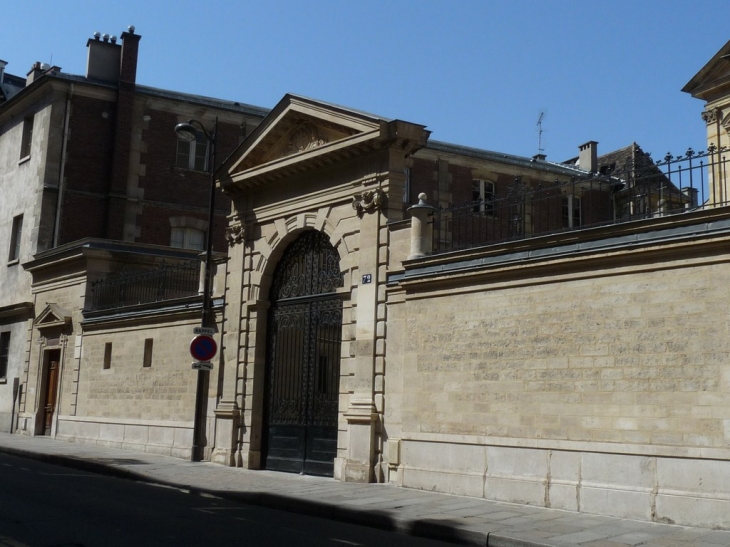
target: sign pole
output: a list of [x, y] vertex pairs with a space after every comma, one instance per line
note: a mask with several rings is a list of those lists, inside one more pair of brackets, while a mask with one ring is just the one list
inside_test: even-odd
[[[210, 145], [208, 168], [210, 179], [210, 187], [205, 255], [205, 264], [202, 303], [201, 329], [214, 328], [214, 320], [211, 303], [212, 253], [214, 218], [215, 194], [216, 189], [215, 180], [216, 144], [218, 121], [217, 116], [212, 134], [208, 133], [202, 123], [196, 120], [191, 120], [187, 123], [180, 123], [174, 128], [180, 139], [190, 141], [195, 140], [199, 132], [192, 124], [196, 124], [200, 129]], [[208, 384], [208, 370], [199, 367], [197, 374], [191, 457], [192, 462], [201, 461], [203, 444], [202, 434], [205, 415], [206, 388]]]

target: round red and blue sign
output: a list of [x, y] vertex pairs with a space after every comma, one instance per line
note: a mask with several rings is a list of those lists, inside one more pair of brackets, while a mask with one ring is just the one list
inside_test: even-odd
[[198, 361], [203, 361], [201, 362], [209, 361], [216, 355], [217, 349], [217, 345], [215, 339], [208, 335], [197, 335], [191, 340], [190, 347], [190, 353], [192, 357]]

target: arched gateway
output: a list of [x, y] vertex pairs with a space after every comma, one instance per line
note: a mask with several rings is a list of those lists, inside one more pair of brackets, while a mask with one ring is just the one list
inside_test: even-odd
[[337, 447], [337, 425], [342, 315], [342, 303], [335, 290], [343, 285], [338, 255], [325, 234], [315, 231], [306, 231], [288, 247], [275, 271], [270, 294], [271, 304], [267, 335], [265, 421], [264, 426], [264, 466], [268, 469], [331, 476]]

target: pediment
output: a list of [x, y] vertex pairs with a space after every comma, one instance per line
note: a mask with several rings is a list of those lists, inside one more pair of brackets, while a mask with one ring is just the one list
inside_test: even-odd
[[71, 320], [71, 313], [54, 303], [48, 303], [45, 308], [36, 318], [33, 323], [36, 328], [41, 329], [56, 327], [61, 327], [67, 325]]
[[298, 170], [312, 168], [316, 163], [315, 158], [329, 157], [329, 162], [337, 152], [349, 147], [351, 151], [367, 142], [375, 141], [385, 132], [390, 121], [377, 116], [289, 94], [284, 97], [255, 130], [224, 163], [218, 171], [223, 187], [244, 179], [251, 184], [254, 178], [260, 181], [262, 173], [268, 173], [264, 178], [268, 179], [283, 174], [287, 167], [296, 162]]
[[715, 100], [718, 88], [723, 88], [730, 84], [730, 40], [713, 57], [683, 88], [682, 91], [689, 93], [694, 97], [706, 100]]

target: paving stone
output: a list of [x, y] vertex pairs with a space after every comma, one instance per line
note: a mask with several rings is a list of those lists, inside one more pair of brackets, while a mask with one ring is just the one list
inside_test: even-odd
[[139, 453], [113, 448], [67, 443], [45, 438], [0, 434], [0, 451], [41, 459], [68, 466], [164, 484], [203, 493], [208, 492], [233, 499], [371, 526], [381, 526], [387, 521], [389, 526], [403, 532], [464, 543], [485, 545], [488, 537], [494, 546], [607, 547], [709, 547], [730, 546], [730, 532], [646, 522], [576, 513], [566, 511], [398, 488], [390, 484], [363, 484], [343, 483], [327, 478], [230, 468], [204, 462], [193, 462], [155, 454]]

